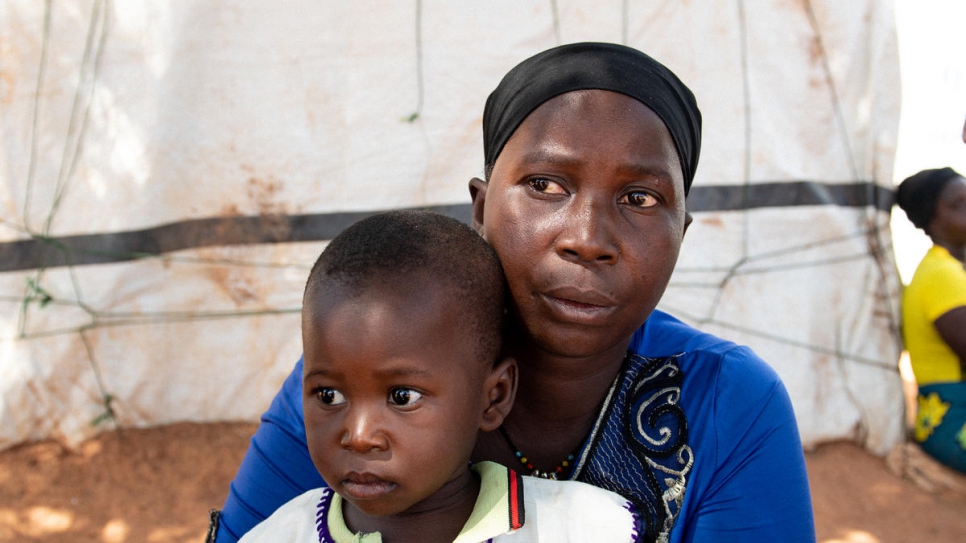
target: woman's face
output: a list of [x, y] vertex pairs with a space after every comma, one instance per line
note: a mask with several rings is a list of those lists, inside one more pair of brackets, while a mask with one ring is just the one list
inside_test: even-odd
[[966, 245], [966, 179], [958, 176], [948, 182], [943, 188], [937, 201], [934, 214], [929, 226], [929, 231], [932, 237], [937, 237], [954, 245]]
[[549, 100], [531, 113], [514, 133], [495, 162], [489, 182], [472, 181], [474, 224], [502, 259], [518, 323], [537, 348], [563, 356], [590, 356], [610, 350], [623, 354], [632, 333], [646, 320], [663, 294], [673, 271], [689, 218], [685, 211], [684, 184], [678, 154], [666, 126], [654, 112], [635, 99], [605, 90], [575, 91]]

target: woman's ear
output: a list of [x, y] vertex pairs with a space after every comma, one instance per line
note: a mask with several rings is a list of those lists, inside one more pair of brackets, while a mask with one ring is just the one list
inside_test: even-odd
[[471, 225], [478, 233], [483, 234], [483, 220], [485, 199], [487, 187], [487, 182], [481, 179], [474, 177], [469, 181], [469, 189], [472, 202], [472, 208]]
[[483, 431], [492, 431], [499, 427], [512, 408], [517, 388], [517, 364], [513, 358], [506, 357], [499, 361], [493, 368], [485, 379], [486, 384], [487, 404], [484, 411], [480, 428]]
[[690, 212], [686, 211], [685, 212], [685, 219], [684, 226], [682, 234], [682, 238], [687, 231], [689, 226], [690, 226], [693, 221], [693, 216]]

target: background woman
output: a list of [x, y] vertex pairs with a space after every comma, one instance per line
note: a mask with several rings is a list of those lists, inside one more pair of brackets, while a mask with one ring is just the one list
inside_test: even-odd
[[915, 226], [924, 230], [933, 243], [918, 267], [903, 296], [903, 335], [919, 390], [915, 438], [926, 452], [945, 464], [966, 474], [966, 268], [966, 179], [949, 167], [922, 171], [904, 180], [897, 190], [897, 202]]

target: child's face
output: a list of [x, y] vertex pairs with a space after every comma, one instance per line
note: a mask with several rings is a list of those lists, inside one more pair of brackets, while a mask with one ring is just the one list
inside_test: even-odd
[[473, 181], [474, 218], [486, 240], [494, 247], [504, 266], [518, 321], [526, 330], [526, 336], [541, 349], [570, 356], [585, 356], [625, 349], [630, 337], [655, 308], [666, 287], [675, 265], [687, 222], [682, 171], [673, 140], [661, 119], [641, 102], [617, 93], [596, 90], [567, 93], [548, 101], [531, 113], [514, 133], [496, 161], [488, 183]]
[[326, 482], [350, 504], [368, 515], [382, 516], [434, 507], [434, 500], [444, 499], [466, 486], [470, 476], [467, 465], [488, 404], [487, 389], [490, 369], [478, 359], [474, 330], [461, 325], [459, 313], [464, 304], [428, 281], [406, 279], [398, 285], [374, 285], [351, 297], [343, 286], [330, 285], [303, 314], [304, 371], [303, 404], [308, 447], [314, 463]]

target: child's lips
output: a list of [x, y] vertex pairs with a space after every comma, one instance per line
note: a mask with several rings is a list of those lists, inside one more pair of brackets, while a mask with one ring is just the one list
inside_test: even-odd
[[353, 499], [360, 500], [371, 500], [378, 499], [386, 495], [396, 488], [396, 484], [369, 473], [350, 473], [342, 480], [342, 488], [343, 492]]

